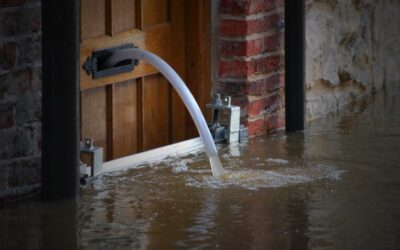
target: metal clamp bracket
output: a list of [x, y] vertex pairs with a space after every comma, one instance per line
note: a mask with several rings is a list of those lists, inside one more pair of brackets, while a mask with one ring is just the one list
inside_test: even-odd
[[125, 44], [120, 46], [109, 48], [97, 50], [92, 52], [92, 56], [87, 58], [86, 62], [82, 66], [85, 71], [86, 71], [88, 75], [92, 75], [93, 80], [94, 79], [129, 72], [133, 70], [135, 66], [137, 66], [139, 62], [138, 60], [129, 59], [122, 61], [113, 67], [111, 68], [107, 68], [103, 67], [104, 61], [116, 51], [131, 48], [135, 48], [134, 44]]

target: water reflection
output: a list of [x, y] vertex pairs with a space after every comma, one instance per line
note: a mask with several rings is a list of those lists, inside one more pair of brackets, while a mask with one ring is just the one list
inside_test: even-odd
[[0, 210], [0, 243], [1, 249], [79, 249], [78, 224], [78, 218], [77, 199], [57, 202], [48, 202], [44, 203], [34, 200], [6, 207]]
[[240, 176], [221, 181], [212, 178], [205, 154], [193, 154], [181, 159], [172, 158], [163, 162], [101, 176], [87, 185], [79, 199], [55, 203], [27, 202], [0, 209], [0, 243], [1, 249], [170, 249], [207, 248], [238, 249], [398, 249], [400, 242], [400, 103], [393, 95], [400, 92], [392, 90], [386, 94], [377, 95], [351, 107], [348, 111], [329, 115], [324, 119], [310, 123], [304, 133], [286, 134], [282, 132], [274, 135], [220, 148], [223, 164], [233, 173], [256, 174], [246, 178]]

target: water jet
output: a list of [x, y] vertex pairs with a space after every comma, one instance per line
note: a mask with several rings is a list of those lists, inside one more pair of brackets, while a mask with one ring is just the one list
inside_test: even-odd
[[126, 48], [128, 49], [116, 50], [102, 63], [102, 68], [112, 68], [122, 62], [128, 60], [142, 60], [154, 66], [169, 82], [175, 89], [185, 105], [194, 121], [205, 148], [206, 153], [210, 161], [213, 176], [217, 177], [227, 172], [223, 167], [218, 156], [217, 150], [207, 124], [196, 101], [184, 82], [174, 69], [160, 57], [152, 53], [142, 49], [136, 48]]

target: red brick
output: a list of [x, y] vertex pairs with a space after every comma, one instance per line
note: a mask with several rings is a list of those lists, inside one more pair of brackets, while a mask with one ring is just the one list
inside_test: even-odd
[[285, 82], [284, 78], [284, 74], [283, 73], [281, 74], [278, 73], [271, 76], [266, 79], [267, 90], [268, 92], [272, 92], [276, 90], [277, 89], [284, 87]]
[[279, 40], [278, 42], [279, 36], [275, 34], [273, 35], [267, 36], [265, 39], [265, 50], [268, 51], [276, 51], [279, 46]]
[[220, 61], [219, 66], [219, 75], [222, 77], [245, 77], [254, 73], [254, 67], [252, 62], [250, 61], [240, 61], [234, 60], [236, 61]]
[[283, 48], [285, 44], [285, 32], [280, 32], [278, 36], [279, 38], [279, 39], [278, 43], [279, 47]]
[[8, 7], [21, 5], [25, 3], [25, 0], [0, 0], [0, 8], [4, 7]]
[[223, 95], [238, 96], [245, 96], [247, 93], [247, 83], [245, 82], [221, 82], [219, 85], [219, 92], [225, 94]]
[[4, 129], [13, 127], [14, 125], [14, 105], [10, 104], [0, 105], [0, 129]]
[[266, 83], [265, 79], [258, 79], [260, 80], [250, 81], [247, 85], [247, 94], [250, 95], [254, 96], [258, 96], [262, 95], [266, 93]]
[[248, 106], [249, 104], [247, 96], [241, 96], [237, 97], [233, 96], [231, 101], [232, 105], [240, 106], [241, 108], [241, 114], [243, 115], [247, 115]]
[[274, 72], [280, 69], [281, 56], [279, 55], [272, 55], [274, 56], [269, 56], [257, 59], [258, 60], [255, 60], [256, 69], [256, 73], [269, 73]]
[[260, 17], [256, 19], [244, 20], [228, 19], [224, 19], [220, 21], [220, 34], [224, 36], [241, 36], [264, 32], [268, 30], [275, 29], [278, 27], [278, 22], [280, 18], [279, 13], [274, 13], [276, 14], [269, 15], [265, 17]]
[[280, 19], [280, 17], [279, 13], [275, 13], [271, 15], [270, 15], [265, 18], [265, 30], [276, 29], [278, 28], [278, 23]]
[[221, 42], [220, 40], [220, 55], [223, 56], [245, 56], [247, 53], [247, 48], [246, 41], [226, 41], [222, 40]]
[[281, 100], [279, 92], [278, 92], [271, 95], [267, 98], [266, 99], [264, 105], [264, 109], [269, 113], [271, 113], [275, 111], [279, 108], [280, 104], [280, 100]]
[[220, 55], [223, 56], [250, 56], [258, 54], [264, 51], [264, 39], [262, 38], [257, 38], [259, 39], [255, 39], [246, 41], [221, 41], [220, 46]]
[[257, 99], [259, 100], [254, 100], [249, 103], [248, 112], [248, 116], [250, 117], [259, 115], [261, 112], [265, 110], [266, 100], [264, 99]]
[[284, 114], [277, 114], [270, 116], [266, 118], [266, 126], [268, 131], [270, 131], [283, 128], [285, 125], [285, 118]]
[[252, 137], [264, 134], [266, 133], [266, 124], [264, 120], [264, 119], [261, 118], [261, 119], [253, 121], [248, 121], [247, 124], [249, 137]]
[[8, 70], [12, 68], [15, 65], [16, 61], [16, 43], [14, 42], [9, 42], [1, 45], [0, 46], [0, 67], [1, 67], [6, 70]]
[[246, 14], [246, 15], [251, 14], [253, 14], [270, 10], [278, 6], [282, 0], [221, 0], [220, 3], [220, 13], [233, 14], [241, 15]]

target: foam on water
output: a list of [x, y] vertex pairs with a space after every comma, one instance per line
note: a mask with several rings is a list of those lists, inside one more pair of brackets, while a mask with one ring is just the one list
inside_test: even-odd
[[281, 159], [277, 159], [270, 158], [266, 159], [266, 162], [270, 163], [283, 164], [287, 164], [290, 162], [287, 160]]
[[318, 164], [318, 165], [306, 168], [287, 168], [275, 171], [271, 171], [255, 169], [237, 170], [225, 170], [225, 173], [216, 178], [208, 175], [194, 176], [186, 176], [186, 185], [191, 187], [204, 188], [228, 188], [237, 187], [252, 190], [256, 190], [262, 188], [274, 188], [305, 183], [321, 179], [334, 180], [339, 180], [341, 175], [344, 171], [338, 169], [337, 167], [328, 165]]
[[219, 177], [227, 173], [227, 172], [223, 167], [221, 162], [217, 154], [213, 156], [209, 157], [209, 159], [212, 171], [213, 176], [218, 178]]

